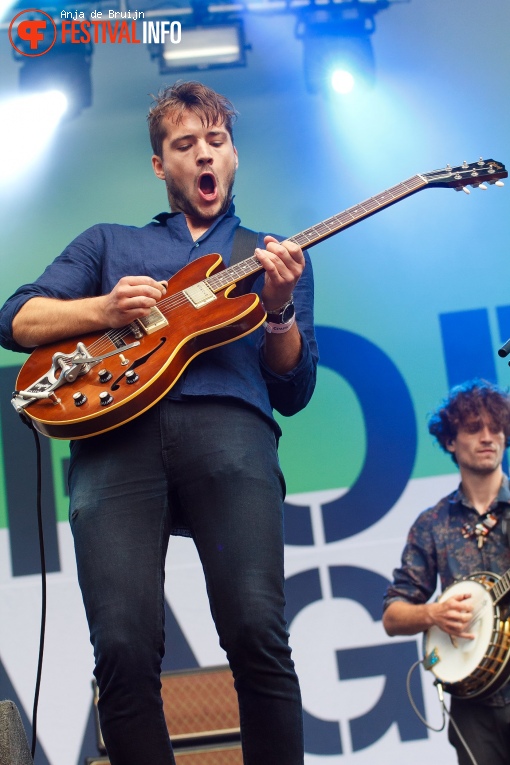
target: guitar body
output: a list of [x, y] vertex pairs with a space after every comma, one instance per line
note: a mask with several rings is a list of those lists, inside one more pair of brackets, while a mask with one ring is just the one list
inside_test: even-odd
[[424, 660], [426, 668], [431, 670], [446, 691], [456, 697], [482, 699], [494, 693], [504, 686], [510, 678], [510, 618], [494, 598], [492, 593], [495, 585], [500, 585], [503, 578], [489, 572], [481, 572], [456, 583], [445, 589], [439, 598], [440, 602], [457, 595], [469, 594], [473, 600], [475, 618], [468, 630], [475, 635], [473, 640], [454, 638], [435, 626], [430, 628], [424, 635]]
[[[123, 352], [122, 345], [129, 345], [137, 340], [131, 325], [118, 331], [95, 333], [79, 338], [92, 355], [106, 351], [105, 343], [112, 345], [107, 350], [118, 348], [118, 352], [91, 368], [71, 383], [66, 382], [56, 389], [53, 396], [32, 401], [23, 411], [32, 419], [35, 428], [44, 435], [59, 439], [79, 439], [105, 432], [121, 425], [146, 411], [170, 390], [193, 358], [206, 350], [234, 341], [256, 329], [265, 320], [265, 312], [258, 296], [252, 293], [235, 297], [228, 297], [235, 284], [215, 294], [214, 299], [199, 308], [183, 297], [181, 291], [226, 268], [219, 254], [209, 254], [190, 263], [169, 280], [167, 293], [156, 305], [168, 324], [138, 338], [139, 344]], [[48, 373], [48, 363], [56, 352], [71, 356], [76, 352], [77, 337], [35, 349], [22, 368], [16, 382], [16, 390], [30, 390], [36, 381], [44, 380]], [[108, 393], [113, 401], [105, 405], [100, 402], [99, 393]], [[106, 382], [101, 382], [98, 372], [105, 369], [112, 377]], [[127, 383], [126, 372], [132, 371], [138, 379], [131, 383]], [[77, 407], [74, 396], [80, 393], [87, 400]]]

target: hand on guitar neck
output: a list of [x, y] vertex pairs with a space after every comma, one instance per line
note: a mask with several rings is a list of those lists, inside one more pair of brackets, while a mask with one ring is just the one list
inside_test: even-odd
[[256, 249], [255, 254], [265, 271], [265, 281], [261, 296], [266, 311], [270, 312], [276, 310], [290, 299], [305, 267], [305, 261], [301, 246], [289, 240], [280, 243], [273, 236], [266, 236], [264, 240], [267, 250]]
[[[277, 310], [289, 301], [305, 267], [305, 261], [302, 250], [296, 243], [288, 240], [281, 243], [273, 237], [267, 235], [264, 240], [266, 250], [256, 249], [255, 254], [265, 271], [265, 282], [261, 297], [265, 310], [269, 312]], [[264, 353], [265, 361], [272, 370], [278, 374], [285, 374], [297, 366], [301, 356], [301, 337], [295, 322], [287, 332], [279, 334], [266, 332], [265, 336]]]

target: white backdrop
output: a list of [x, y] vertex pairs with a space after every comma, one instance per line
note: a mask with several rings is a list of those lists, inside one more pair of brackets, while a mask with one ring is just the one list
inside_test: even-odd
[[[387, 638], [378, 615], [376, 621], [360, 603], [368, 593], [353, 592], [351, 597], [333, 598], [328, 572], [331, 567], [348, 566], [390, 578], [393, 567], [397, 564], [407, 528], [416, 514], [455, 487], [455, 476], [411, 480], [393, 510], [372, 527], [344, 542], [321, 544], [322, 526], [320, 504], [342, 494], [342, 490], [297, 495], [287, 498], [294, 503], [311, 506], [315, 544], [308, 548], [289, 546], [286, 550], [286, 579], [305, 571], [318, 570], [323, 597], [300, 610], [291, 623], [291, 641], [301, 682], [305, 710], [315, 718], [339, 725], [343, 754], [321, 756], [307, 753], [305, 765], [371, 765], [375, 762], [397, 765], [428, 765], [433, 761], [448, 765], [457, 761], [444, 733], [428, 732], [419, 722], [420, 738], [402, 742], [395, 722], [373, 745], [353, 751], [349, 722], [368, 713], [382, 699], [388, 679], [385, 675], [345, 680], [339, 679], [335, 655], [340, 650], [409, 642], [410, 638]], [[92, 654], [76, 576], [72, 540], [67, 523], [59, 523], [58, 532], [62, 571], [48, 576], [48, 619], [38, 727], [39, 741], [52, 765], [77, 765], [82, 762], [83, 740], [91, 709]], [[32, 708], [39, 636], [40, 580], [37, 576], [11, 578], [7, 532], [0, 532], [0, 656], [20, 704], [30, 718]], [[167, 566], [167, 599], [200, 666], [212, 666], [226, 662], [210, 617], [200, 564], [191, 540], [175, 538], [171, 541]], [[404, 683], [408, 666], [400, 666], [397, 659], [391, 668], [400, 678], [383, 700], [382, 709], [398, 718], [410, 709]], [[421, 670], [427, 719], [435, 728], [441, 724], [441, 713], [432, 675]], [[89, 744], [88, 757], [98, 754]], [[417, 650], [421, 652], [421, 637], [417, 637]], [[380, 600], [383, 592], [370, 594]]]

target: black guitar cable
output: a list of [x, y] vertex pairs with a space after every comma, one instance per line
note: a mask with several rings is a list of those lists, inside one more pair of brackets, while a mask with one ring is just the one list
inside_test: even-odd
[[32, 759], [34, 759], [37, 740], [37, 717], [39, 697], [42, 673], [46, 621], [47, 601], [47, 584], [42, 511], [42, 472], [41, 449], [39, 436], [30, 419], [21, 413], [20, 416], [22, 422], [29, 427], [34, 436], [36, 451], [37, 489], [37, 497], [36, 501], [40, 558], [41, 572], [41, 611], [40, 632], [39, 649], [32, 717], [32, 738], [31, 751]]
[[[447, 710], [444, 702], [444, 698], [442, 692], [442, 686], [438, 685], [438, 692], [441, 704], [442, 712], [442, 725], [438, 729], [431, 726], [423, 716], [415, 703], [413, 698], [410, 684], [412, 675], [414, 671], [419, 665], [423, 664], [423, 660], [419, 660], [412, 665], [407, 674], [406, 681], [406, 689], [409, 701], [415, 713], [423, 724], [430, 730], [436, 732], [440, 732], [444, 730], [446, 722], [445, 713]], [[439, 686], [441, 687], [441, 691], [439, 693]]]
[[442, 683], [438, 679], [433, 683], [436, 687], [442, 712], [442, 724], [440, 728], [435, 728], [431, 726], [421, 714], [414, 701], [411, 690], [410, 683], [412, 674], [419, 665], [425, 663], [421, 659], [412, 665], [407, 674], [406, 681], [406, 688], [409, 701], [415, 713], [423, 724], [430, 730], [436, 732], [440, 732], [444, 730], [446, 722], [446, 715], [448, 715], [449, 720], [473, 765], [478, 765], [467, 743], [461, 733], [455, 721], [445, 703]]

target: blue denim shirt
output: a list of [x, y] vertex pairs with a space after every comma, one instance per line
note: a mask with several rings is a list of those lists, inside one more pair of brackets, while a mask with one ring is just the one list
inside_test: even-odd
[[[510, 567], [510, 548], [502, 527], [502, 515], [510, 505], [510, 489], [506, 475], [497, 497], [488, 510], [498, 518], [498, 522], [487, 535], [481, 549], [475, 536], [465, 539], [462, 534], [462, 527], [467, 523], [473, 526], [481, 519], [477, 510], [469, 504], [462, 490], [462, 486], [419, 515], [411, 528], [402, 554], [401, 567], [394, 570], [392, 583], [385, 593], [383, 604], [385, 610], [391, 602], [399, 600], [417, 604], [427, 603], [436, 590], [438, 576], [443, 590], [457, 580], [481, 571], [486, 571], [502, 576]], [[501, 691], [481, 702], [496, 705], [510, 702], [510, 686], [506, 685]]]
[[[6, 302], [0, 313], [0, 343], [7, 349], [26, 353], [12, 338], [12, 320], [24, 303], [33, 297], [40, 296], [68, 300], [108, 294], [122, 276], [147, 275], [157, 280], [167, 279], [193, 260], [210, 253], [220, 253], [227, 267], [230, 259], [235, 231], [240, 223], [232, 205], [227, 213], [216, 220], [197, 241], [193, 241], [182, 213], [161, 214], [142, 228], [113, 224], [97, 224], [77, 237], [34, 283], [23, 285]], [[192, 396], [213, 396], [234, 398], [254, 407], [270, 420], [279, 436], [280, 430], [272, 415], [272, 408], [289, 417], [307, 405], [315, 387], [318, 353], [313, 324], [313, 275], [309, 255], [305, 253], [306, 267], [294, 293], [297, 320], [302, 338], [302, 356], [296, 368], [284, 375], [276, 375], [264, 362], [261, 351], [264, 335], [263, 327], [233, 343], [209, 350], [195, 358], [168, 395], [182, 400]], [[263, 286], [263, 271], [254, 284], [253, 291], [260, 293]], [[260, 233], [258, 243], [262, 247], [264, 234]]]

